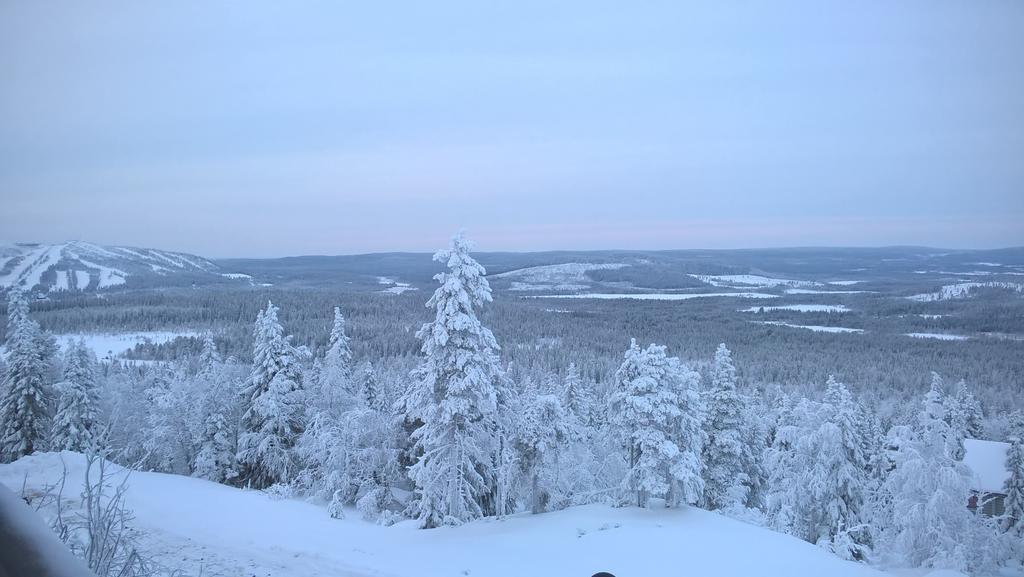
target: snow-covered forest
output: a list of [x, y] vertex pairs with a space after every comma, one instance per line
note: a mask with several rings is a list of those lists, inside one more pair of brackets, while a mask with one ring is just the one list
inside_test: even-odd
[[[885, 569], [914, 568], [953, 569], [973, 576], [1020, 568], [1024, 553], [1024, 420], [1019, 397], [1006, 405], [984, 407], [970, 381], [946, 382], [938, 372], [904, 407], [881, 414], [862, 398], [885, 397], [884, 391], [856, 391], [834, 376], [812, 388], [765, 387], [739, 377], [753, 370], [724, 343], [711, 343], [713, 358], [684, 360], [663, 344], [633, 341], [609, 360], [610, 374], [583, 373], [572, 357], [560, 358], [562, 370], [516, 367], [481, 317], [494, 298], [484, 269], [471, 255], [471, 244], [459, 234], [433, 258], [444, 267], [426, 304], [429, 320], [414, 333], [419, 348], [414, 358], [359, 356], [343, 309], [335, 307], [326, 346], [314, 353], [285, 333], [276, 304], [267, 301], [253, 321], [251, 362], [222, 354], [213, 330], [202, 335], [199, 353], [164, 362], [100, 361], [82, 341], [59, 345], [34, 319], [26, 294], [14, 287], [8, 293], [5, 358], [0, 363], [0, 454], [6, 464], [48, 450], [90, 454], [134, 470], [170, 473], [320, 505], [325, 519], [357, 518], [381, 526], [412, 523], [425, 530], [524, 515], [539, 515], [594, 504], [650, 509], [700, 509], [806, 541], [842, 559]], [[965, 463], [965, 441], [1007, 442], [1005, 484], [990, 489], [1005, 495], [1004, 508], [993, 516], [968, 507], [977, 475]]]

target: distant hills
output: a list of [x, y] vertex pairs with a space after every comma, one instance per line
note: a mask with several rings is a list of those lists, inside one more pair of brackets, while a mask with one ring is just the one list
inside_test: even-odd
[[20, 243], [0, 245], [0, 289], [16, 286], [31, 290], [54, 291], [85, 291], [131, 284], [152, 284], [152, 280], [159, 279], [176, 284], [190, 277], [219, 275], [219, 267], [209, 260], [194, 255], [144, 248], [103, 246], [81, 241], [71, 241], [59, 244]]
[[[783, 279], [790, 286], [904, 280], [930, 291], [947, 284], [971, 281], [978, 283], [1018, 283], [1024, 280], [1024, 248], [981, 250], [955, 250], [914, 247], [883, 247], [879, 248], [802, 248], [723, 250], [620, 250], [475, 253], [475, 257], [486, 267], [495, 290], [529, 291], [633, 290], [637, 289], [680, 290], [727, 286], [738, 289], [764, 285], [760, 279]], [[264, 287], [324, 286], [359, 291], [398, 293], [433, 286], [432, 276], [442, 268], [428, 253], [384, 253], [330, 256], [302, 256], [266, 259], [207, 259], [196, 255], [146, 248], [103, 246], [80, 241], [57, 244], [0, 244], [0, 290], [16, 285], [42, 293], [117, 289], [205, 286], [214, 285]]]

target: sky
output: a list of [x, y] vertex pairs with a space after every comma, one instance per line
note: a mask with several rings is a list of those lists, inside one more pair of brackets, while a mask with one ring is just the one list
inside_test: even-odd
[[463, 228], [481, 250], [921, 245], [970, 249], [1024, 245], [1024, 6], [1020, 0], [821, 0], [622, 2], [591, 0], [488, 2], [304, 2], [0, 0], [0, 240], [29, 242], [84, 241], [185, 251], [211, 257], [337, 254], [438, 248]]

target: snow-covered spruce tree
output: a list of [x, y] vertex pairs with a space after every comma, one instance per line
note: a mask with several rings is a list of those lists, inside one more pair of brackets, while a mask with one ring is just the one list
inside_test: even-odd
[[495, 512], [496, 473], [493, 468], [499, 447], [497, 429], [497, 403], [503, 376], [498, 360], [498, 346], [491, 331], [480, 323], [474, 311], [492, 299], [484, 268], [469, 255], [470, 244], [461, 234], [454, 237], [450, 248], [436, 253], [433, 259], [446, 264], [447, 270], [433, 277], [441, 284], [426, 304], [436, 312], [434, 320], [424, 325], [416, 334], [422, 343], [423, 360], [411, 375], [412, 385], [399, 401], [404, 420], [416, 427], [411, 434], [416, 460], [408, 470], [416, 490], [409, 510], [424, 528], [460, 524]]
[[652, 497], [664, 498], [668, 507], [685, 503], [693, 504], [699, 501], [705, 488], [701, 475], [704, 466], [701, 454], [706, 437], [701, 427], [705, 415], [698, 388], [699, 376], [680, 362], [678, 358], [668, 357], [664, 346], [652, 345], [641, 351], [634, 338], [616, 375], [617, 389], [611, 398], [612, 420], [625, 447], [628, 471], [622, 485], [633, 497], [637, 506], [646, 507]]
[[180, 474], [189, 474], [197, 450], [195, 441], [194, 426], [203, 427], [202, 421], [196, 422], [196, 410], [199, 400], [187, 386], [187, 382], [180, 367], [161, 365], [146, 371], [143, 379], [145, 400], [145, 426], [142, 431], [142, 442], [146, 455], [141, 465], [150, 470]]
[[383, 411], [390, 406], [387, 397], [382, 389], [373, 366], [371, 362], [367, 361], [364, 365], [360, 382], [360, 396], [363, 404], [368, 407]]
[[193, 476], [216, 482], [226, 482], [231, 480], [236, 474], [234, 470], [235, 452], [234, 433], [225, 415], [220, 412], [212, 412], [206, 418], [204, 432], [200, 447], [196, 455], [193, 466]]
[[737, 375], [730, 352], [724, 343], [717, 348], [710, 376], [710, 387], [704, 393], [707, 416], [703, 427], [709, 438], [703, 450], [705, 487], [702, 504], [705, 508], [714, 509], [747, 505], [751, 486], [756, 480], [760, 446], [749, 444], [746, 399], [739, 394], [736, 388]]
[[870, 488], [868, 457], [864, 450], [869, 432], [860, 407], [856, 404], [847, 388], [830, 376], [827, 385], [824, 408], [825, 418], [818, 431], [817, 457], [813, 462], [808, 489], [821, 504], [823, 526], [817, 541], [845, 559], [864, 560], [870, 541], [870, 530], [867, 524], [867, 504]]
[[970, 391], [965, 381], [961, 380], [958, 384], [955, 393], [947, 397], [944, 402], [945, 410], [945, 420], [949, 427], [952, 441], [956, 443], [955, 458], [962, 459], [964, 454], [963, 441], [968, 438], [975, 439], [981, 438], [983, 434], [983, 416], [980, 404]]
[[591, 420], [592, 406], [592, 398], [585, 387], [579, 370], [575, 363], [570, 362], [563, 380], [561, 394], [561, 402], [567, 414], [573, 416], [582, 423], [587, 423]]
[[75, 341], [68, 344], [64, 356], [63, 380], [56, 386], [59, 396], [56, 412], [53, 419], [50, 445], [52, 449], [84, 452], [93, 447], [99, 436], [98, 413], [98, 394], [95, 371], [95, 354], [81, 341]]
[[332, 327], [329, 338], [328, 347], [316, 371], [315, 389], [315, 401], [318, 408], [327, 411], [335, 417], [354, 406], [358, 392], [352, 377], [352, 355], [349, 343], [350, 340], [345, 331], [345, 319], [339, 307], [335, 307]]
[[48, 393], [51, 356], [54, 349], [52, 338], [42, 332], [39, 326], [28, 317], [28, 305], [23, 293], [16, 288], [10, 290], [8, 309], [9, 313], [6, 368], [0, 388], [0, 457], [7, 463], [44, 447], [49, 431], [50, 411]]
[[884, 536], [879, 541], [888, 545], [891, 554], [911, 566], [969, 571], [969, 553], [964, 546], [965, 536], [974, 531], [972, 515], [965, 505], [970, 491], [970, 471], [953, 456], [956, 446], [944, 417], [945, 413], [939, 379], [933, 379], [932, 386], [926, 395], [909, 439], [903, 439], [894, 457], [895, 467], [883, 486], [891, 505], [883, 525]]
[[770, 473], [768, 507], [769, 520], [777, 529], [829, 549], [846, 559], [864, 559], [871, 533], [865, 522], [868, 516], [867, 501], [871, 488], [866, 456], [864, 450], [866, 433], [861, 410], [844, 385], [830, 377], [824, 403], [817, 403], [804, 399], [785, 410], [766, 459]]
[[1005, 516], [1004, 525], [1007, 532], [1011, 535], [1020, 538], [1024, 544], [1024, 440], [1019, 437], [1013, 437], [1007, 454], [1006, 467], [1010, 474], [1004, 485], [1005, 501]]
[[304, 427], [304, 398], [300, 363], [301, 352], [290, 344], [291, 337], [286, 337], [277, 316], [277, 307], [268, 301], [267, 308], [258, 315], [255, 331], [254, 361], [249, 380], [243, 392], [245, 403], [238, 452], [236, 459], [240, 469], [238, 481], [241, 485], [264, 489], [276, 483], [287, 482], [294, 472], [294, 458], [292, 450]]
[[538, 394], [534, 391], [529, 391], [523, 397], [516, 444], [518, 449], [519, 459], [529, 486], [529, 500], [531, 512], [536, 514], [553, 509], [564, 508], [567, 500], [559, 483], [559, 469], [560, 461], [571, 441], [579, 438], [579, 431], [573, 428], [577, 425], [576, 419], [566, 414], [558, 397], [553, 394]]
[[198, 361], [198, 372], [190, 378], [189, 388], [198, 399], [193, 412], [193, 435], [197, 447], [192, 465], [192, 475], [212, 481], [224, 483], [232, 481], [237, 475], [235, 457], [237, 452], [238, 424], [240, 413], [237, 378], [223, 360], [211, 336], [206, 334]]
[[200, 374], [205, 373], [212, 374], [218, 370], [223, 361], [211, 334], [204, 334], [203, 341], [198, 361]]

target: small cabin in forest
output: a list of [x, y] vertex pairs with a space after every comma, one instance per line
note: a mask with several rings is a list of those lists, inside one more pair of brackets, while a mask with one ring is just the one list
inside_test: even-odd
[[1002, 515], [1005, 509], [1004, 501], [1005, 497], [1004, 486], [1011, 473], [1006, 467], [1007, 453], [1011, 444], [1002, 442], [972, 439], [964, 439], [964, 463], [972, 472], [971, 494], [968, 500], [968, 508], [987, 516], [995, 516]]

